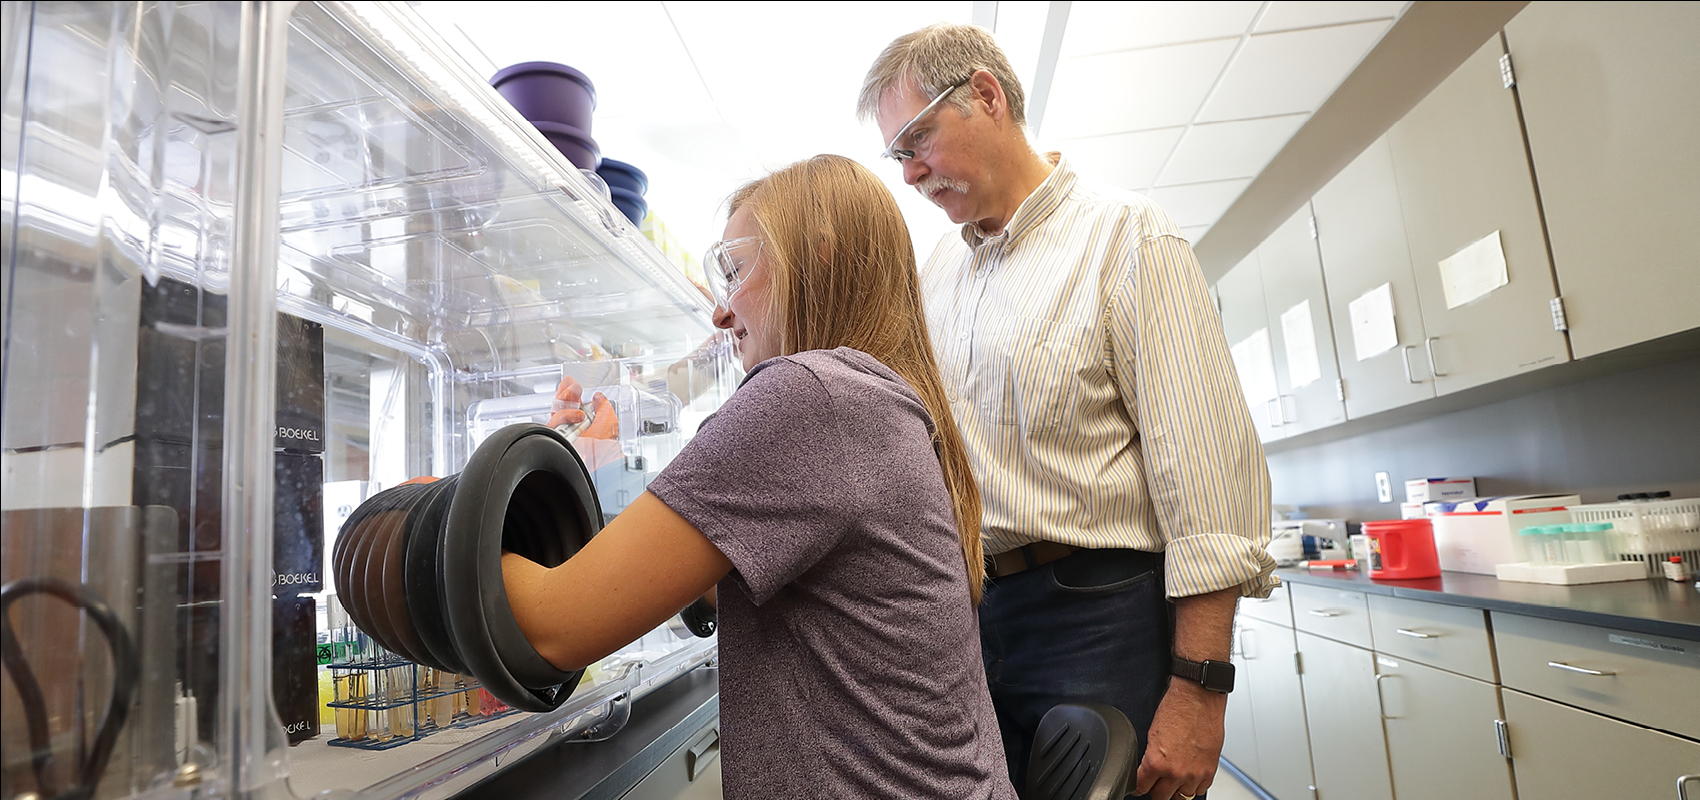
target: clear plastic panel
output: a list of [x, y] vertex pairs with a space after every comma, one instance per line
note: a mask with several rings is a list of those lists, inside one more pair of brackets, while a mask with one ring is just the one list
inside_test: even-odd
[[[485, 702], [470, 679], [399, 662], [349, 626], [324, 570], [339, 524], [365, 497], [413, 476], [456, 473], [476, 448], [475, 409], [547, 399], [564, 370], [605, 371], [618, 422], [601, 445], [616, 454], [595, 477], [606, 510], [628, 503], [735, 387], [739, 374], [709, 322], [710, 303], [558, 153], [401, 4], [300, 4], [289, 19], [282, 105], [240, 113], [239, 65], [264, 33], [251, 4], [4, 4], [4, 242], [3, 506], [7, 628], [38, 692], [20, 692], [9, 655], [4, 692], [3, 798], [96, 785], [93, 797], [349, 793], [375, 798], [445, 794], [493, 768], [492, 756], [538, 746], [547, 736], [615, 728], [617, 702], [714, 657], [714, 645], [659, 628], [593, 669], [580, 693], [552, 715], [509, 714]], [[258, 195], [277, 199], [276, 372], [241, 384], [227, 356], [253, 333], [251, 264], [238, 264], [242, 201]], [[241, 185], [238, 152], [268, 113], [282, 115], [279, 186]], [[232, 499], [256, 483], [270, 487], [270, 536], [231, 516]], [[247, 409], [276, 409], [264, 438], [272, 452], [251, 458], [229, 436], [255, 441]], [[78, 769], [105, 727], [116, 731], [104, 769]], [[243, 665], [268, 664], [272, 692], [243, 690]], [[126, 712], [122, 725], [103, 722], [116, 691]], [[36, 746], [52, 748], [52, 764], [31, 763]], [[248, 587], [253, 563], [271, 579]]]

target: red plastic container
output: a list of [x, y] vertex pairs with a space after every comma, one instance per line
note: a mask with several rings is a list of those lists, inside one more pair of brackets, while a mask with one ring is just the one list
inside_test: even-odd
[[1368, 540], [1369, 554], [1368, 574], [1371, 579], [1408, 580], [1439, 577], [1441, 571], [1431, 523], [1428, 519], [1405, 519], [1401, 520], [1367, 521], [1363, 523], [1362, 530]]

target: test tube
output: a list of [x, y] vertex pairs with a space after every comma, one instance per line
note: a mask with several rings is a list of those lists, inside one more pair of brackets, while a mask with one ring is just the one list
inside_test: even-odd
[[1569, 563], [1565, 549], [1562, 525], [1542, 526], [1542, 538], [1544, 542], [1548, 565], [1563, 565]]
[[1543, 528], [1539, 526], [1523, 527], [1519, 532], [1519, 536], [1527, 556], [1528, 563], [1532, 566], [1546, 566], [1548, 562], [1544, 542], [1542, 537]]
[[1604, 523], [1593, 523], [1582, 526], [1585, 530], [1584, 555], [1588, 563], [1607, 563], [1610, 559], [1609, 532], [1611, 528], [1610, 524]]

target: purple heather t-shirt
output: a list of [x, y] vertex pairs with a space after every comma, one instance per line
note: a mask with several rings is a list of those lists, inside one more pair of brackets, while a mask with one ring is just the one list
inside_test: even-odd
[[951, 501], [929, 436], [930, 418], [914, 391], [898, 375], [864, 352], [841, 348], [770, 359], [752, 370], [745, 383], [648, 488], [704, 533], [735, 567], [718, 585], [724, 790], [727, 798], [1014, 798], [988, 690]]

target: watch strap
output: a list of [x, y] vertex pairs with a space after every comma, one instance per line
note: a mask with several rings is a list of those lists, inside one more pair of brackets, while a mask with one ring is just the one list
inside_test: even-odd
[[1172, 656], [1172, 673], [1176, 676], [1198, 683], [1207, 689], [1225, 694], [1232, 691], [1234, 680], [1234, 668], [1231, 663], [1211, 660], [1196, 662], [1177, 656]]

